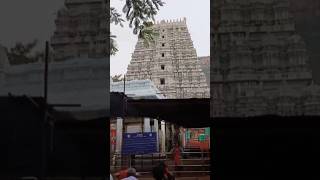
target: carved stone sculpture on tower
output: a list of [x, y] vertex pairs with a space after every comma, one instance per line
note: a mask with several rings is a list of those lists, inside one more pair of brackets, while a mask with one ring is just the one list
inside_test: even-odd
[[209, 88], [207, 84], [205, 75], [201, 69], [200, 64], [187, 27], [186, 18], [180, 20], [171, 22], [163, 20], [153, 26], [154, 30], [159, 35], [155, 37], [155, 43], [146, 47], [141, 39], [138, 39], [131, 61], [127, 69], [126, 79], [133, 80], [150, 79], [163, 94], [167, 98], [209, 98]]
[[54, 60], [64, 60], [74, 58], [102, 58], [107, 56], [107, 36], [108, 32], [107, 23], [107, 19], [103, 0], [65, 0], [65, 7], [58, 11], [56, 21], [55, 19], [56, 29], [51, 39], [51, 45], [54, 51]]
[[[271, 114], [288, 116], [293, 115], [314, 115], [316, 111], [320, 114], [319, 88], [312, 84], [313, 80], [307, 48], [303, 39], [297, 32], [295, 28], [295, 23], [289, 11], [289, 5], [287, 0], [267, 0], [256, 2], [257, 1], [238, 0], [240, 1], [229, 1], [224, 4], [216, 3], [214, 9], [215, 18], [216, 25], [213, 30], [214, 48], [213, 55], [215, 60], [211, 62], [211, 85], [212, 91], [211, 116], [215, 117], [220, 116], [226, 117], [231, 116], [253, 116]], [[315, 89], [306, 93], [305, 88]]]

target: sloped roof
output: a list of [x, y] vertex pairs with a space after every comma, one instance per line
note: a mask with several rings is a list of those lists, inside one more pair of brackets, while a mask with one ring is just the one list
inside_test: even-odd
[[[144, 99], [148, 98], [155, 99], [163, 99], [164, 97], [158, 89], [151, 80], [133, 80], [129, 81], [126, 81], [125, 84], [125, 94], [129, 97], [136, 98], [140, 98]], [[110, 88], [110, 92], [123, 92], [124, 90], [124, 83], [123, 81], [117, 82], [112, 82], [111, 80]]]

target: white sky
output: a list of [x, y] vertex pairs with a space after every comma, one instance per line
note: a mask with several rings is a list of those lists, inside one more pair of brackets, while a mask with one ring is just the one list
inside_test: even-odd
[[8, 47], [12, 47], [16, 42], [24, 42], [24, 43], [33, 41], [34, 39], [38, 39], [40, 48], [44, 48], [46, 40], [49, 40], [55, 29], [54, 21], [56, 17], [56, 12], [64, 5], [64, 0], [4, 0], [0, 0], [0, 44]]
[[[166, 4], [160, 8], [159, 14], [155, 18], [157, 22], [163, 19], [169, 20], [172, 19], [179, 19], [185, 17], [187, 18], [187, 24], [189, 32], [193, 41], [194, 47], [196, 48], [198, 56], [210, 56], [210, 0], [163, 0]], [[119, 26], [111, 25], [111, 30], [112, 34], [117, 36], [116, 40], [119, 50], [115, 56], [111, 56], [110, 71], [111, 75], [120, 74], [125, 74], [127, 70], [127, 67], [130, 62], [131, 58], [131, 54], [133, 53], [135, 45], [137, 41], [137, 37], [133, 34], [127, 23], [125, 23], [123, 29]], [[124, 0], [111, 0], [111, 6], [117, 8], [118, 12], [122, 12], [122, 8], [125, 2]], [[126, 18], [123, 16], [124, 20]]]

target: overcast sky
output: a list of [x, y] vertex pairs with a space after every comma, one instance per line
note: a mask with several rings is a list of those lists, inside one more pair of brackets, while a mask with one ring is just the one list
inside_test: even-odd
[[40, 40], [39, 45], [44, 45], [46, 40], [49, 40], [55, 28], [54, 25], [55, 14], [58, 9], [62, 7], [64, 0], [0, 0], [0, 44], [10, 47], [13, 46], [15, 42], [20, 41], [25, 42], [29, 42], [35, 39]]
[[[55, 29], [54, 22], [57, 10], [63, 6], [64, 0], [27, 0], [23, 1], [19, 0], [0, 0], [0, 44], [11, 48], [17, 41], [28, 42], [32, 41], [34, 39], [40, 39], [39, 46], [44, 47], [44, 42], [51, 39], [50, 38]], [[209, 56], [210, 38], [210, 0], [163, 0], [166, 4], [161, 8], [159, 13], [156, 17], [156, 20], [169, 19], [176, 19], [186, 17], [188, 28], [197, 51], [198, 56]], [[117, 40], [119, 51], [116, 56], [111, 56], [111, 75], [125, 73], [131, 58], [131, 54], [137, 41], [137, 37], [133, 33], [126, 23], [124, 28], [111, 26], [113, 34], [117, 35]], [[125, 1], [123, 0], [111, 0], [111, 5], [117, 8], [121, 11]]]
[[[187, 26], [197, 52], [198, 56], [210, 56], [210, 0], [163, 0], [166, 4], [160, 9], [159, 14], [155, 18], [157, 22], [163, 19], [169, 20], [172, 19], [179, 19], [185, 17], [187, 18]], [[132, 29], [129, 28], [127, 22], [123, 28], [119, 26], [111, 25], [111, 33], [117, 36], [116, 40], [118, 45], [119, 51], [115, 56], [111, 56], [111, 63], [110, 67], [111, 75], [120, 74], [126, 73], [127, 67], [131, 59], [131, 54], [133, 53], [135, 45], [137, 41], [137, 37], [132, 33]], [[111, 6], [116, 7], [120, 13], [125, 1], [121, 0], [111, 0]]]

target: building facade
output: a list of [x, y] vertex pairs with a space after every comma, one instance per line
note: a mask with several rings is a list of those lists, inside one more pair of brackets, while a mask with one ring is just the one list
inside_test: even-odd
[[206, 77], [206, 81], [209, 86], [210, 82], [210, 56], [201, 56], [203, 57], [198, 57], [198, 58], [200, 65], [201, 68]]
[[167, 21], [162, 20], [153, 26], [154, 31], [158, 34], [155, 38], [155, 43], [153, 43], [148, 46], [145, 45], [142, 39], [138, 39], [130, 64], [128, 65], [126, 77], [129, 80], [135, 80], [148, 79], [154, 82], [157, 88], [163, 93], [166, 98], [209, 98], [209, 89], [205, 75], [202, 70], [190, 35], [187, 28], [186, 19], [181, 20]]
[[[116, 153], [121, 153], [122, 147], [123, 142], [122, 141], [123, 133], [152, 132], [156, 132], [157, 136], [157, 150], [160, 152], [165, 152], [165, 122], [160, 120], [148, 118], [149, 117], [127, 117], [124, 119], [120, 117], [111, 118], [110, 125], [110, 139], [112, 143], [110, 147], [110, 154], [113, 155]], [[113, 82], [111, 77], [110, 79], [110, 92], [124, 92], [128, 98], [135, 99], [163, 99], [164, 97], [160, 92], [155, 86], [153, 82], [149, 80], [138, 80]]]
[[[111, 156], [116, 154], [121, 153], [122, 147], [123, 142], [122, 141], [123, 133], [131, 133], [152, 132], [156, 132], [157, 136], [157, 142], [158, 144], [157, 149], [159, 153], [163, 153], [168, 152], [173, 148], [175, 134], [178, 133], [179, 135], [179, 142], [182, 147], [186, 147], [192, 145], [199, 145], [198, 136], [191, 138], [187, 139], [186, 133], [187, 129], [175, 126], [174, 124], [166, 122], [162, 120], [149, 118], [149, 117], [115, 117], [111, 118], [110, 125], [110, 139], [112, 143], [110, 149]], [[125, 92], [126, 96], [131, 99], [163, 99], [165, 98], [161, 92], [159, 91], [151, 80], [138, 80], [113, 82], [110, 78], [110, 92]], [[203, 130], [205, 129], [199, 128], [192, 128], [195, 130]]]
[[212, 37], [214, 45], [213, 56], [214, 61], [211, 61], [211, 75], [210, 80], [212, 90], [211, 113], [211, 117], [227, 117], [232, 116], [236, 117], [251, 116], [270, 114], [287, 116], [296, 115], [320, 115], [320, 90], [313, 80], [309, 59], [309, 54], [304, 40], [296, 30], [294, 20], [292, 15], [289, 11], [289, 2], [286, 0], [266, 0], [258, 1], [254, 0], [228, 1], [221, 0], [214, 4], [214, 27]]
[[57, 12], [57, 16], [55, 22], [56, 26], [56, 30], [51, 38], [51, 45], [54, 51], [54, 60], [63, 60], [71, 58], [102, 58], [108, 55], [107, 49], [108, 45], [107, 38], [108, 34], [107, 30], [107, 25], [106, 8], [104, 0], [65, 0], [65, 7]]

